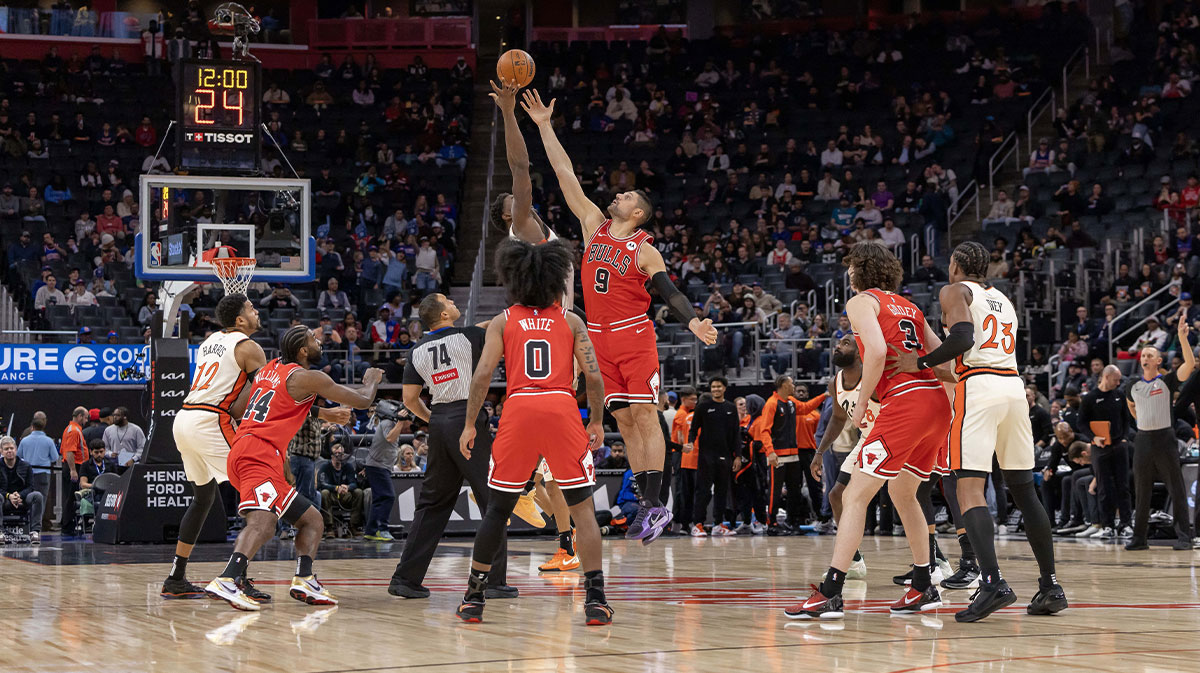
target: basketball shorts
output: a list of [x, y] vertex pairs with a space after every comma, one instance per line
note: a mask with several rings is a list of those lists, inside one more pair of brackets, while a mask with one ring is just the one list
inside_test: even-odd
[[847, 484], [857, 465], [861, 448], [866, 436], [864, 435], [854, 446], [849, 453], [843, 454], [845, 458], [841, 461], [837, 480], [844, 485]]
[[623, 406], [630, 404], [657, 404], [660, 386], [659, 360], [654, 325], [648, 318], [624, 327], [620, 326], [601, 330], [589, 322], [588, 333], [593, 344], [604, 383], [606, 407]]
[[234, 429], [229, 415], [201, 409], [181, 409], [176, 416], [173, 425], [173, 435], [183, 463], [185, 474], [188, 480], [198, 485], [206, 484], [215, 479], [218, 483], [227, 481], [227, 460], [234, 437]]
[[298, 495], [286, 478], [283, 465], [284, 456], [275, 447], [252, 435], [244, 435], [237, 439], [229, 453], [227, 467], [230, 483], [239, 493], [238, 513], [252, 510], [270, 511], [281, 517]]
[[863, 472], [885, 480], [895, 479], [903, 469], [923, 480], [929, 479], [945, 446], [951, 418], [949, 402], [941, 386], [916, 390], [885, 399], [873, 428], [862, 443], [856, 465]]
[[553, 474], [553, 478], [563, 490], [594, 486], [595, 474], [592, 454], [577, 405], [573, 396], [563, 391], [542, 391], [526, 393], [513, 393], [507, 398], [497, 434], [493, 442], [489, 475], [489, 486], [501, 491], [519, 493], [523, 491], [531, 473], [542, 461]]
[[950, 469], [990, 473], [993, 465], [993, 452], [1001, 470], [1033, 470], [1035, 462], [1030, 416], [1022, 379], [1016, 375], [978, 373], [967, 375], [956, 384], [953, 408], [953, 419], [949, 435], [949, 465]]

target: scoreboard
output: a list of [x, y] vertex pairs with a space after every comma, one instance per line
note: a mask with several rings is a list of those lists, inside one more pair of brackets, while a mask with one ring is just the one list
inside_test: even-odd
[[261, 145], [261, 119], [259, 114], [261, 98], [261, 64], [251, 61], [189, 60], [181, 60], [176, 67], [178, 133], [176, 137], [177, 165], [182, 171], [224, 174], [257, 174], [260, 169]]

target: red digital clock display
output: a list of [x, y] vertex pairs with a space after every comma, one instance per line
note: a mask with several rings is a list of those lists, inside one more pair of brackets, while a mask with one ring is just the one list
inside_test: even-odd
[[241, 62], [200, 61], [183, 63], [181, 70], [182, 122], [189, 129], [253, 130], [257, 125], [258, 91], [258, 64]]

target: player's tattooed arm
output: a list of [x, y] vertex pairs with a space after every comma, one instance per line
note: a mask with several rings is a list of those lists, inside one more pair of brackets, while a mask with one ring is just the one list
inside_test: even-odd
[[597, 449], [604, 438], [603, 422], [604, 404], [604, 386], [594, 348], [587, 333], [586, 324], [575, 314], [568, 312], [566, 316], [574, 334], [575, 341], [574, 346], [575, 357], [585, 378], [588, 401], [589, 419], [587, 430], [590, 437], [592, 450]]
[[491, 320], [487, 330], [484, 346], [470, 383], [464, 427], [460, 436], [460, 452], [469, 460], [476, 433], [475, 424], [490, 386], [492, 376], [503, 355], [503, 334], [506, 323], [506, 316], [502, 313]]

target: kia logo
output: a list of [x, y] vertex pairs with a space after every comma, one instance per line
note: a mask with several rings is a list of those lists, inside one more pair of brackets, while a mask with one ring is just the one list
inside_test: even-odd
[[181, 390], [170, 390], [166, 391], [162, 391], [160, 394], [160, 397], [180, 397], [185, 395], [185, 392]]
[[169, 373], [163, 374], [161, 378], [164, 380], [176, 380], [185, 378], [183, 372], [176, 372], [174, 373]]
[[173, 409], [168, 410], [164, 410], [159, 413], [160, 416], [165, 417], [172, 417], [176, 416], [177, 410]]

